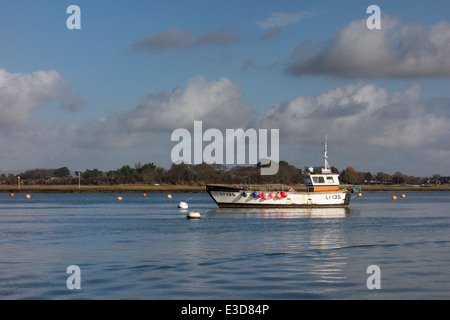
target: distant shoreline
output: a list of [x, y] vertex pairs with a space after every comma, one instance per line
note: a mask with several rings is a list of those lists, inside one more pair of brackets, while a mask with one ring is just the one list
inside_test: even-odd
[[158, 186], [150, 185], [107, 185], [103, 186], [93, 185], [81, 185], [80, 189], [77, 185], [22, 185], [19, 191], [18, 186], [4, 185], [0, 185], [0, 193], [32, 193], [30, 192], [39, 193], [147, 193], [163, 193], [167, 192], [180, 193], [198, 192], [205, 191], [205, 186], [194, 186], [162, 185]]
[[[82, 185], [79, 189], [78, 185], [22, 185], [19, 191], [18, 185], [0, 185], [0, 193], [163, 193], [167, 192], [176, 193], [194, 193], [205, 192], [205, 186], [200, 185], [157, 185], [107, 185], [103, 186], [93, 185]], [[450, 191], [450, 185], [435, 185], [431, 186], [407, 185], [362, 185], [362, 192], [395, 191]], [[291, 186], [298, 191], [304, 191], [304, 185], [298, 185], [296, 186]]]

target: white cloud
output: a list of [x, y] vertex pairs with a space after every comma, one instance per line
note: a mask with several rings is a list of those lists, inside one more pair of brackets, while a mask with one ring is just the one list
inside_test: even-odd
[[450, 98], [422, 98], [422, 86], [417, 83], [412, 83], [404, 89], [394, 92], [374, 84], [359, 82], [323, 92], [315, 96], [303, 96], [279, 103], [267, 109], [249, 124], [253, 128], [280, 129], [280, 158], [300, 167], [304, 165], [320, 165], [325, 132], [328, 132], [330, 164], [336, 166], [341, 170], [350, 165], [360, 170], [376, 172], [381, 171], [393, 173], [397, 171], [416, 176], [429, 175], [437, 172], [443, 175], [448, 175], [448, 156], [450, 149]]
[[[406, 149], [439, 149], [443, 147], [440, 143], [442, 139], [450, 139], [450, 117], [436, 114], [428, 108], [421, 97], [421, 85], [414, 83], [405, 89], [391, 94], [388, 90], [374, 84], [358, 83], [336, 88], [311, 97], [299, 97], [286, 102], [280, 103], [268, 109], [258, 118], [251, 125], [269, 128], [279, 128], [281, 141], [288, 142], [294, 141], [304, 144], [318, 144], [323, 138], [324, 132], [329, 132], [335, 142], [343, 145], [356, 146], [367, 146]], [[450, 100], [446, 99], [446, 103], [450, 108]]]
[[221, 78], [214, 81], [206, 81], [202, 76], [197, 76], [188, 80], [186, 87], [177, 87], [171, 93], [152, 95], [131, 109], [117, 113], [89, 124], [81, 128], [78, 143], [95, 147], [123, 148], [139, 144], [158, 132], [170, 132], [177, 128], [192, 129], [195, 120], [203, 121], [203, 128], [217, 128], [221, 129], [245, 127], [253, 112], [250, 105], [241, 101], [242, 93], [240, 85], [226, 78]]
[[11, 166], [15, 169], [23, 168], [27, 162], [29, 167], [40, 166], [47, 166], [49, 159], [56, 157], [67, 150], [68, 138], [73, 131], [73, 127], [60, 125], [50, 125], [36, 119], [34, 113], [55, 102], [59, 102], [61, 108], [72, 112], [78, 110], [83, 102], [78, 96], [73, 96], [70, 90], [71, 86], [69, 81], [61, 76], [57, 71], [38, 71], [30, 74], [18, 73], [10, 73], [0, 68], [0, 163], [1, 167]]
[[83, 101], [78, 97], [73, 97], [70, 91], [70, 82], [60, 76], [58, 72], [54, 71], [38, 71], [31, 74], [13, 73], [8, 73], [5, 69], [0, 69], [0, 131], [4, 128], [27, 123], [30, 119], [31, 111], [47, 104], [53, 101], [60, 101], [61, 108], [71, 111], [77, 111], [80, 107]]
[[382, 28], [378, 30], [369, 30], [366, 25], [366, 19], [354, 21], [340, 30], [336, 34], [325, 46], [312, 48], [313, 55], [303, 55], [288, 66], [287, 72], [294, 75], [317, 74], [322, 74], [340, 77], [364, 77], [373, 78], [377, 77], [396, 78], [441, 77], [450, 77], [450, 22], [443, 21], [429, 27], [416, 23], [400, 26], [398, 19], [385, 14], [382, 18]]
[[163, 96], [150, 96], [137, 107], [132, 112], [134, 119], [139, 118], [148, 114], [153, 115], [147, 118], [148, 122], [131, 123], [133, 127], [144, 127], [165, 130], [170, 130], [181, 127], [192, 127], [194, 120], [202, 120], [205, 126], [217, 128], [225, 128], [237, 126], [245, 126], [252, 113], [252, 110], [250, 105], [241, 101], [242, 95], [242, 90], [240, 84], [234, 83], [225, 77], [214, 81], [206, 81], [202, 76], [197, 76], [188, 80], [186, 87], [177, 87], [170, 94]]
[[0, 74], [0, 150], [0, 169], [7, 167], [14, 169], [41, 167], [78, 166], [82, 163], [89, 163], [89, 159], [97, 164], [115, 162], [107, 155], [114, 154], [123, 158], [131, 158], [130, 151], [146, 150], [145, 154], [157, 154], [156, 158], [165, 158], [159, 153], [166, 148], [168, 160], [171, 146], [170, 135], [175, 128], [184, 128], [191, 130], [195, 120], [202, 120], [204, 129], [215, 128], [221, 129], [245, 127], [253, 113], [251, 106], [241, 100], [242, 90], [240, 85], [226, 78], [209, 81], [200, 76], [190, 78], [185, 86], [176, 87], [171, 93], [151, 94], [136, 106], [78, 125], [48, 124], [35, 118], [33, 112], [58, 99], [62, 105], [69, 95], [66, 90], [68, 82], [55, 71], [29, 74], [9, 74], [3, 71]]

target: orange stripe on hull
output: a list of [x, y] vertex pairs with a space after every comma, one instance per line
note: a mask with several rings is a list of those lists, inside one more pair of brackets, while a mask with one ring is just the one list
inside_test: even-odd
[[339, 186], [314, 186], [314, 192], [332, 192], [339, 191]]

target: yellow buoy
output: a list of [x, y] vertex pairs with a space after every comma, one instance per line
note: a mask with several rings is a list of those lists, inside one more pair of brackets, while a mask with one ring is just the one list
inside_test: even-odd
[[118, 198], [117, 196], [117, 200], [122, 200], [122, 197], [119, 196]]
[[170, 199], [173, 197], [169, 194], [168, 196], [167, 194], [167, 198]]
[[395, 200], [398, 198], [396, 196], [392, 196], [392, 199]]
[[361, 197], [362, 195], [362, 193], [358, 193], [358, 196]]
[[31, 197], [28, 193], [26, 196], [27, 199], [31, 198]]
[[402, 193], [401, 198], [405, 198], [406, 196], [407, 195], [403, 194]]

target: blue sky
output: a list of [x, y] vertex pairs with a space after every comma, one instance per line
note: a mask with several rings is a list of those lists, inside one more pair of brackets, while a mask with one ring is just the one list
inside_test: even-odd
[[[448, 1], [103, 1], [5, 1], [0, 7], [0, 171], [68, 166], [72, 170], [98, 169], [106, 171], [127, 164], [154, 162], [166, 168], [170, 168], [171, 132], [177, 128], [192, 128], [193, 120], [203, 120], [205, 125], [223, 130], [227, 128], [257, 128], [280, 129], [280, 158], [300, 167], [312, 163], [321, 164], [324, 132], [329, 132], [329, 162], [342, 170], [350, 164], [360, 171], [393, 173], [397, 171], [411, 175], [450, 174], [447, 160], [450, 155], [450, 30]], [[381, 10], [382, 29], [370, 31], [365, 26], [367, 6], [377, 4]], [[81, 30], [68, 30], [66, 8], [73, 4], [81, 8]]]

